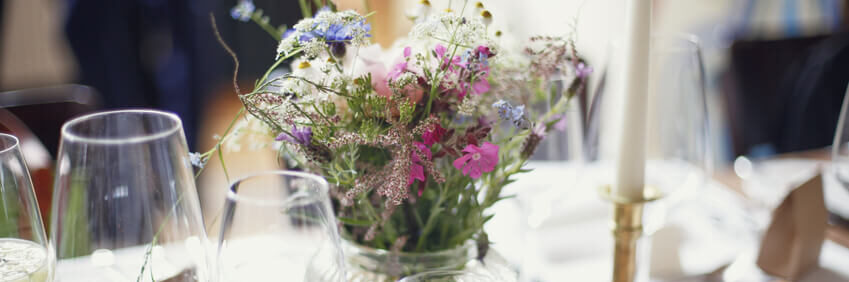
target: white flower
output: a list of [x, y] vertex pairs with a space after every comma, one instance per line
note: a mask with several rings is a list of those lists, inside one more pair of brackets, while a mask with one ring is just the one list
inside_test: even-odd
[[269, 146], [272, 141], [274, 136], [270, 127], [262, 121], [253, 117], [253, 116], [249, 114], [244, 116], [246, 118], [241, 119], [236, 123], [231, 131], [225, 138], [222, 145], [228, 152], [239, 152], [242, 148], [241, 143], [250, 144], [249, 150], [255, 150]]
[[297, 38], [301, 36], [296, 32], [288, 37], [281, 40], [278, 46], [275, 60], [278, 60], [281, 56], [287, 56], [297, 47], [298, 43]]
[[326, 47], [326, 43], [325, 43], [317, 38], [314, 38], [302, 44], [304, 49], [303, 50], [305, 56], [311, 58], [317, 57], [324, 51]]
[[457, 14], [448, 12], [443, 12], [434, 17], [430, 17], [426, 20], [416, 24], [410, 33], [412, 38], [417, 40], [434, 41], [453, 41], [455, 44], [467, 46], [477, 46], [489, 41], [488, 35], [486, 33], [486, 26], [482, 21], [482, 17], [478, 17], [464, 18]]
[[313, 18], [304, 18], [294, 25], [293, 28], [298, 31], [305, 32], [313, 30], [313, 28], [315, 21]]
[[485, 26], [489, 26], [492, 22], [492, 14], [487, 10], [483, 10], [480, 14], [482, 22], [483, 22]]
[[429, 16], [431, 9], [431, 3], [427, 0], [421, 0], [415, 7], [415, 8], [407, 13], [407, 17], [412, 20], [419, 22], [426, 20]]
[[207, 161], [203, 159], [200, 153], [196, 152], [190, 152], [189, 155], [189, 159], [192, 165], [198, 168], [203, 168]]

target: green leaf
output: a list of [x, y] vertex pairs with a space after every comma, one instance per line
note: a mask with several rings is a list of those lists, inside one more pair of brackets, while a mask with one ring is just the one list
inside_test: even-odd
[[344, 217], [339, 216], [337, 219], [344, 224], [348, 225], [357, 226], [361, 226], [366, 227], [371, 226], [371, 222], [367, 220], [363, 220]]

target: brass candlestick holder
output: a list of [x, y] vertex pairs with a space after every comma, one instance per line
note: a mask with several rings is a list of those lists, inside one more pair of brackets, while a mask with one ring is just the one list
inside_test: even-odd
[[638, 241], [643, 235], [643, 209], [645, 204], [649, 203], [662, 198], [661, 193], [652, 187], [645, 187], [644, 192], [643, 199], [635, 200], [619, 197], [613, 194], [610, 186], [604, 186], [599, 189], [599, 193], [603, 199], [607, 200], [613, 204], [613, 211], [611, 224], [611, 228], [615, 243], [614, 254], [613, 273], [612, 282], [632, 282], [637, 278], [638, 270], [637, 257], [638, 245]]

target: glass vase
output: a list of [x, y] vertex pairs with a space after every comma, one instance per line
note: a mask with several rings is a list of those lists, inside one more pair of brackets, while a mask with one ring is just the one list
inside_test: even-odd
[[371, 281], [379, 282], [388, 281], [396, 281], [402, 278], [424, 273], [447, 271], [460, 271], [476, 277], [488, 277], [488, 281], [516, 281], [516, 272], [508, 267], [506, 261], [494, 250], [490, 248], [482, 260], [478, 259], [478, 249], [476, 244], [471, 241], [452, 249], [433, 252], [416, 253], [408, 252], [392, 252], [388, 250], [371, 248], [356, 243], [349, 240], [343, 239], [342, 246], [346, 257], [348, 281], [358, 282]]

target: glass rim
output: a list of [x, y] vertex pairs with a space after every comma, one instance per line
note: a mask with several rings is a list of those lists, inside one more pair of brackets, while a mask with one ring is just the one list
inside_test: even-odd
[[[15, 136], [11, 134], [5, 133], [0, 133], [0, 139], [4, 139], [12, 141], [8, 146], [6, 146], [0, 147], [0, 154], [3, 154], [13, 150], [20, 145], [20, 139]], [[7, 143], [3, 142], [3, 146]]]
[[[107, 145], [114, 144], [141, 143], [164, 138], [172, 135], [178, 132], [182, 126], [182, 122], [178, 116], [174, 113], [151, 109], [124, 109], [120, 110], [115, 110], [105, 111], [88, 114], [74, 118], [64, 123], [61, 129], [61, 138], [68, 141]], [[174, 122], [172, 126], [153, 134], [125, 137], [107, 137], [103, 138], [87, 137], [72, 132], [71, 127], [75, 126], [92, 119], [100, 117], [121, 114], [129, 114], [139, 114], [163, 117]]]
[[249, 174], [241, 177], [231, 183], [228, 188], [226, 198], [228, 200], [244, 202], [249, 202], [257, 204], [272, 204], [285, 203], [287, 200], [269, 200], [266, 198], [261, 198], [239, 195], [240, 194], [233, 189], [240, 184], [250, 179], [269, 176], [285, 176], [298, 177], [311, 180], [319, 183], [318, 192], [324, 195], [328, 195], [329, 191], [329, 184], [325, 179], [315, 174], [300, 171], [282, 170], [267, 170]]

